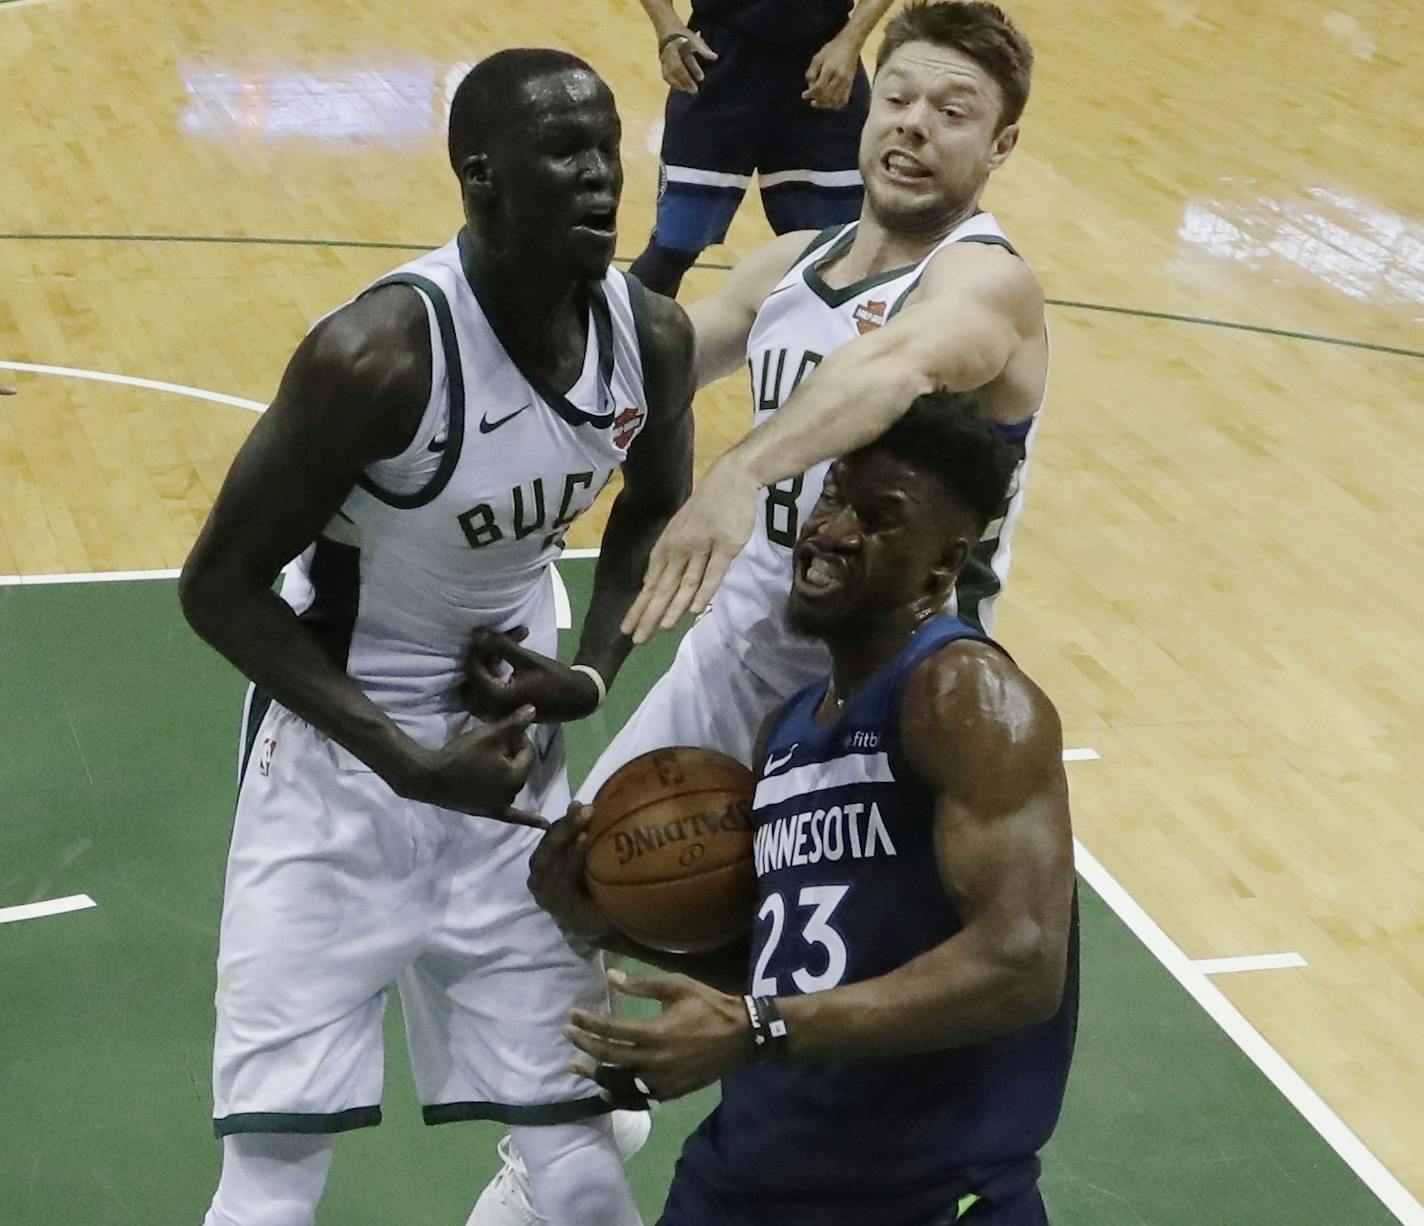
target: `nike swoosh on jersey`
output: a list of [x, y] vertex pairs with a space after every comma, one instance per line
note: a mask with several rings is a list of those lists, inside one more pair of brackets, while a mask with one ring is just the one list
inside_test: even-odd
[[796, 743], [781, 757], [769, 756], [763, 771], [763, 777], [768, 777], [785, 765], [790, 761], [800, 744]]
[[493, 421], [488, 420], [487, 414], [482, 416], [479, 426], [480, 433], [489, 433], [497, 429], [533, 405], [531, 401], [520, 408], [505, 416]]

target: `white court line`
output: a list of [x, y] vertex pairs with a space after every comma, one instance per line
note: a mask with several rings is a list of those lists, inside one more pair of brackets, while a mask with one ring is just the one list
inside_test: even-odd
[[247, 399], [210, 391], [201, 388], [100, 371], [51, 365], [14, 362], [0, 360], [0, 368], [38, 374], [46, 374], [143, 388], [232, 406], [255, 412], [264, 412], [268, 405]]
[[1092, 748], [1072, 748], [1063, 750], [1063, 762], [1097, 761], [1101, 759], [1101, 755]]
[[1192, 965], [1199, 972], [1206, 975], [1308, 967], [1307, 960], [1297, 952], [1251, 955], [1193, 960]]
[[1081, 876], [1185, 989], [1404, 1226], [1424, 1226], [1424, 1208], [1340, 1118], [1190, 959], [1087, 849], [1075, 839], [1076, 865]]
[[0, 586], [33, 585], [38, 586], [64, 584], [139, 581], [177, 578], [180, 572], [175, 569], [167, 570], [97, 572], [32, 575], [10, 575], [0, 576]]
[[0, 924], [4, 924], [39, 918], [96, 907], [96, 902], [85, 893], [61, 898], [32, 903], [0, 908]]

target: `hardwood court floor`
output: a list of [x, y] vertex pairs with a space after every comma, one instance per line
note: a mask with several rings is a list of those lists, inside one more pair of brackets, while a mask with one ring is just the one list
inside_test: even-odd
[[[1071, 743], [1096, 748], [1103, 760], [1074, 771], [1075, 816], [1082, 841], [1192, 958], [1299, 951], [1307, 967], [1218, 978], [1222, 990], [1416, 1196], [1424, 1193], [1423, 1056], [1414, 1038], [1424, 1021], [1424, 766], [1416, 744], [1424, 721], [1424, 521], [1420, 518], [1424, 385], [1424, 79], [1417, 70], [1424, 39], [1410, 6], [1381, 0], [1029, 3], [1014, 6], [1041, 60], [1021, 146], [988, 198], [1053, 295], [1054, 375], [1000, 634], [1062, 707]], [[57, 0], [0, 7], [0, 360], [140, 376], [264, 403], [308, 322], [414, 250], [441, 243], [460, 221], [457, 195], [443, 160], [443, 103], [466, 63], [505, 44], [552, 43], [586, 54], [612, 82], [625, 119], [628, 184], [620, 252], [635, 255], [651, 221], [661, 98], [648, 37], [634, 0], [575, 6], [496, 0], [477, 5], [147, 3], [122, 7]], [[251, 412], [144, 388], [19, 372], [20, 397], [0, 402], [0, 574], [170, 568], [180, 563]], [[702, 463], [739, 434], [748, 419], [745, 386], [733, 378], [698, 400]], [[752, 201], [711, 263], [726, 263], [765, 235]], [[0, 872], [24, 902], [46, 877], [40, 864]], [[705, 294], [720, 271], [691, 274], [685, 296]], [[8, 670], [30, 647], [20, 636], [5, 643]], [[594, 521], [572, 543], [596, 544]]]

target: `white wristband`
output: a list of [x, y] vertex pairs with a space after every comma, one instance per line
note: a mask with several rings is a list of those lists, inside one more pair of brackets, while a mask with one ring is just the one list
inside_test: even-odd
[[598, 698], [594, 710], [598, 710], [603, 704], [607, 697], [607, 686], [605, 680], [597, 669], [589, 665], [576, 663], [571, 666], [572, 671], [580, 672], [590, 677], [597, 688]]

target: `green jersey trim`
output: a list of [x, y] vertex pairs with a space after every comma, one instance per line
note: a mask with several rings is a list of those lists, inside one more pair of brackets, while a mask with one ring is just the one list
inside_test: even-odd
[[241, 1113], [214, 1119], [214, 1130], [218, 1137], [250, 1133], [314, 1134], [333, 1134], [379, 1125], [382, 1121], [381, 1107], [377, 1106], [364, 1106], [333, 1113], [301, 1113], [279, 1112]]
[[[590, 414], [576, 407], [541, 374], [523, 366], [505, 337], [500, 331], [486, 305], [487, 294], [482, 292], [483, 278], [478, 266], [470, 255], [466, 232], [462, 230], [458, 238], [461, 267], [494, 336], [518, 371], [543, 401], [564, 421], [573, 426], [587, 425], [597, 429], [609, 429], [616, 414], [611, 405], [607, 412]], [[597, 345], [599, 373], [602, 388], [611, 388], [614, 364], [614, 348], [611, 317], [604, 289], [600, 282], [588, 282], [585, 287], [587, 307], [591, 316]]]
[[423, 487], [409, 494], [398, 494], [383, 488], [363, 474], [357, 484], [379, 500], [398, 509], [414, 509], [428, 504], [442, 492], [453, 475], [462, 449], [465, 423], [465, 398], [463, 371], [453, 318], [446, 295], [435, 282], [419, 274], [405, 272], [393, 274], [376, 283], [373, 289], [392, 284], [406, 284], [423, 293], [430, 301], [435, 313], [447, 370], [447, 425], [446, 444], [435, 474]]

